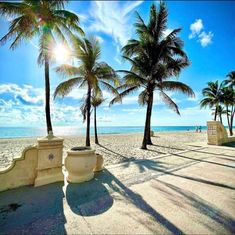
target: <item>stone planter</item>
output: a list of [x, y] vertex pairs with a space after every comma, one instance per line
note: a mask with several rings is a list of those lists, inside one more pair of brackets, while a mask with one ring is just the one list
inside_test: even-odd
[[150, 131], [150, 136], [153, 137], [154, 135], [154, 131]]
[[96, 165], [94, 169], [94, 172], [102, 171], [103, 169], [103, 163], [104, 159], [103, 161], [103, 156], [99, 154], [96, 154], [97, 158], [96, 163]]
[[80, 183], [82, 182], [91, 180], [94, 176], [93, 169], [95, 168], [96, 164], [96, 157], [95, 150], [92, 149], [88, 147], [75, 147], [68, 151], [67, 152], [67, 156], [65, 159], [65, 166], [68, 172], [67, 181], [73, 183]]

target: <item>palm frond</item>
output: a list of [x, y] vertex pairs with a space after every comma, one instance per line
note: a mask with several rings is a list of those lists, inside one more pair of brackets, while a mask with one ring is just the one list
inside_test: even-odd
[[76, 77], [71, 79], [70, 79], [59, 84], [56, 88], [54, 93], [54, 97], [55, 99], [58, 95], [59, 96], [63, 97], [69, 94], [73, 88], [79, 85], [80, 82], [81, 84], [82, 78], [80, 77]]
[[[111, 100], [109, 106], [113, 105], [115, 103], [119, 102], [121, 103], [123, 98], [128, 95], [138, 90], [139, 88], [139, 86], [131, 86], [133, 87], [128, 87], [127, 89], [120, 93], [114, 98]], [[123, 85], [121, 86], [120, 86], [122, 89], [127, 86]]]
[[186, 95], [191, 97], [195, 97], [195, 95], [192, 89], [187, 85], [181, 82], [175, 81], [164, 81], [161, 83], [161, 87], [163, 90], [170, 91], [176, 91], [181, 92]]
[[73, 76], [75, 76], [81, 74], [81, 70], [77, 67], [66, 64], [63, 64], [55, 68], [55, 71], [64, 77]]
[[20, 2], [11, 2], [1, 1], [0, 4], [0, 15], [4, 17], [17, 17], [23, 14], [24, 14], [24, 10], [28, 7], [27, 4]]
[[139, 105], [143, 106], [147, 104], [149, 96], [147, 90], [145, 89], [139, 94], [138, 99], [138, 101]]
[[160, 92], [160, 96], [165, 104], [169, 106], [169, 108], [173, 109], [179, 116], [180, 114], [177, 104], [167, 95], [167, 94], [162, 91]]
[[[154, 31], [155, 37], [154, 35], [155, 40], [159, 40], [163, 35], [163, 34], [167, 27], [167, 18], [168, 14], [166, 6], [164, 2], [161, 2], [160, 4], [160, 8], [157, 16], [155, 28], [155, 33]], [[154, 8], [151, 8], [152, 12], [151, 10], [152, 15], [154, 11], [152, 9]]]
[[201, 108], [205, 108], [209, 106], [211, 109], [215, 104], [211, 99], [207, 97], [207, 98], [202, 99], [200, 102], [200, 106]]
[[110, 84], [104, 81], [100, 81], [100, 85], [106, 89], [108, 91], [115, 95], [118, 95], [118, 93], [117, 89]]

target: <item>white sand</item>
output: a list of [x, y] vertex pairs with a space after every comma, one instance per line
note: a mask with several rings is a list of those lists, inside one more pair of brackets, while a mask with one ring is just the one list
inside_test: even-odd
[[[102, 154], [104, 158], [105, 165], [110, 165], [126, 161], [130, 161], [136, 159], [144, 159], [154, 157], [161, 154], [168, 153], [173, 153], [178, 151], [185, 150], [190, 147], [185, 144], [187, 143], [206, 142], [207, 140], [206, 132], [198, 133], [188, 131], [188, 132], [179, 132], [158, 132], [154, 138], [152, 136], [153, 146], [148, 146], [149, 150], [141, 150], [140, 147], [142, 142], [143, 134], [141, 133], [104, 135], [100, 135], [99, 138], [100, 146], [94, 144], [94, 139], [92, 136], [91, 141], [92, 147], [96, 148], [96, 152]], [[17, 158], [21, 156], [21, 153], [24, 148], [28, 146], [37, 144], [36, 138], [16, 138], [12, 139], [0, 139], [0, 170], [10, 165], [13, 158]], [[64, 149], [64, 158], [66, 155], [66, 150], [72, 147], [77, 146], [81, 146], [85, 144], [85, 137], [65, 136]]]

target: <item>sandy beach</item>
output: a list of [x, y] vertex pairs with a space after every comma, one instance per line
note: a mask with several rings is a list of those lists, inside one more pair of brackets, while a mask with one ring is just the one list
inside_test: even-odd
[[[177, 131], [179, 132], [160, 132], [156, 133], [152, 140], [154, 145], [147, 147], [150, 149], [146, 151], [140, 149], [143, 133], [119, 134], [100, 135], [99, 138], [100, 145], [94, 144], [94, 139], [92, 135], [91, 140], [92, 147], [96, 149], [97, 153], [102, 154], [104, 158], [104, 163], [106, 166], [123, 162], [127, 161], [131, 161], [137, 159], [146, 159], [154, 157], [162, 154], [173, 153], [179, 151], [188, 149], [187, 143], [206, 142], [207, 138], [205, 130], [201, 133], [189, 132]], [[23, 149], [28, 146], [37, 144], [36, 138], [13, 138], [11, 139], [0, 139], [0, 170], [1, 170], [9, 166], [14, 158], [19, 158]], [[66, 150], [70, 149], [71, 147], [84, 145], [85, 141], [85, 136], [64, 136], [64, 158], [66, 155]]]

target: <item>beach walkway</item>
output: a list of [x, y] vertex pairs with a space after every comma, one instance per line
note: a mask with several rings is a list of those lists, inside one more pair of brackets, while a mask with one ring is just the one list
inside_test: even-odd
[[24, 187], [0, 193], [0, 234], [8, 233], [49, 234], [157, 234], [235, 234], [235, 148], [203, 146], [198, 145], [184, 151], [177, 151], [172, 154], [164, 154], [144, 160], [139, 160], [108, 166], [102, 173], [97, 173], [94, 180], [81, 184], [57, 183], [36, 188], [30, 187]]

